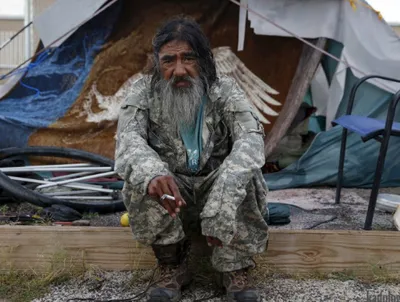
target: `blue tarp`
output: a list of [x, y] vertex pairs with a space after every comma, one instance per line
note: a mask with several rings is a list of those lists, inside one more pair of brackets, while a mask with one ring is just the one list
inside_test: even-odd
[[36, 61], [27, 67], [27, 73], [7, 97], [0, 101], [0, 148], [15, 147], [23, 147], [27, 145], [30, 135], [35, 131], [41, 128], [46, 128], [65, 115], [79, 95], [93, 64], [95, 57], [111, 32], [121, 5], [113, 5], [112, 7], [101, 13], [80, 28], [59, 47], [50, 52], [41, 54]]

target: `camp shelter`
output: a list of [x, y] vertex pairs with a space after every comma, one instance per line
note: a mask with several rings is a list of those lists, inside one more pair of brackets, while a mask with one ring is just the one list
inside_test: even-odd
[[[247, 69], [279, 94], [270, 94], [273, 99], [266, 110], [265, 122], [267, 157], [275, 151], [295, 119], [301, 104], [308, 103], [317, 110], [309, 120], [308, 129], [318, 133], [302, 156], [282, 171], [265, 175], [270, 189], [317, 185], [335, 184], [340, 143], [340, 127], [330, 128], [330, 120], [343, 113], [351, 85], [361, 74], [356, 70], [396, 77], [400, 66], [400, 42], [386, 23], [360, 0], [354, 8], [353, 0], [299, 0], [242, 1], [242, 8], [229, 0], [124, 1], [85, 0], [85, 7], [81, 1], [59, 0], [32, 21], [41, 39], [40, 52], [29, 65], [18, 71], [24, 74], [17, 83], [0, 101], [0, 147], [41, 145], [70, 147], [89, 151], [114, 158], [115, 135], [119, 106], [129, 92], [129, 88], [143, 69], [151, 52], [151, 39], [160, 23], [177, 14], [191, 15], [200, 23], [210, 40], [212, 48], [228, 47], [237, 57]], [[379, 144], [375, 142], [362, 143], [356, 135], [350, 133], [345, 170], [345, 186], [366, 186], [371, 185]], [[400, 87], [372, 82], [364, 86], [358, 95], [354, 112], [383, 119], [390, 94]], [[396, 161], [399, 141], [392, 139], [382, 185], [396, 185], [399, 178], [395, 171], [399, 171]], [[302, 38], [347, 62], [356, 69], [348, 68], [302, 42], [291, 34]], [[255, 12], [289, 30], [291, 35], [250, 11]]]
[[[270, 189], [281, 189], [290, 187], [332, 185], [336, 184], [342, 127], [331, 127], [331, 121], [345, 113], [351, 88], [358, 79], [365, 75], [379, 75], [400, 79], [400, 39], [389, 25], [365, 1], [338, 1], [334, 0], [322, 1], [307, 0], [303, 1], [289, 1], [249, 1], [250, 8], [286, 30], [283, 30], [253, 14], [249, 14], [250, 24], [256, 34], [287, 37], [291, 35], [287, 31], [299, 37], [309, 39], [324, 37], [328, 39], [326, 49], [329, 53], [346, 63], [340, 63], [325, 54], [322, 58], [304, 100], [316, 107], [317, 111], [311, 119], [309, 125], [312, 131], [318, 133], [308, 148], [299, 159], [280, 172], [266, 175]], [[368, 187], [372, 185], [380, 144], [373, 140], [363, 143], [358, 134], [348, 133], [344, 179], [345, 187]], [[356, 96], [353, 114], [372, 117], [383, 121], [386, 117], [388, 104], [393, 94], [400, 89], [399, 85], [392, 82], [371, 80], [361, 86]], [[399, 139], [392, 136], [388, 151], [381, 186], [398, 186], [400, 182]], [[400, 119], [397, 114], [396, 122]]]

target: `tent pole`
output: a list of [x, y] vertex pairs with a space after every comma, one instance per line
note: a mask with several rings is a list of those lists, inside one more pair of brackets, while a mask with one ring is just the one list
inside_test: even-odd
[[[31, 55], [31, 29], [29, 28], [28, 27], [25, 31], [25, 56], [25, 60], [29, 59]], [[25, 27], [29, 25], [31, 23], [32, 17], [31, 19], [31, 14], [32, 4], [30, 0], [25, 0], [24, 6], [25, 11], [24, 16], [24, 25]]]
[[[279, 142], [286, 133], [293, 120], [296, 115], [301, 104], [302, 103], [308, 88], [313, 78], [322, 57], [322, 53], [307, 45], [304, 45], [302, 53], [289, 91], [282, 109], [270, 133], [265, 137], [265, 147], [264, 149], [266, 158], [272, 153], [277, 146]], [[313, 44], [320, 48], [325, 48], [327, 40], [326, 38], [319, 38], [312, 41]]]

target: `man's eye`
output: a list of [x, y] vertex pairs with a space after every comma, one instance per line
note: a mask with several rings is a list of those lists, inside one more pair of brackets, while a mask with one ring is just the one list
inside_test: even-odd
[[187, 62], [191, 62], [195, 61], [195, 57], [185, 57], [184, 61], [185, 60]]
[[163, 60], [162, 62], [162, 66], [167, 67], [171, 66], [172, 63], [173, 65], [173, 60], [167, 59], [169, 60]]

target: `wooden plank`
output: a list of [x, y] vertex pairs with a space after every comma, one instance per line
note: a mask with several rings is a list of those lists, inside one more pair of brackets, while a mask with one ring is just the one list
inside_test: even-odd
[[[266, 136], [264, 149], [266, 159], [272, 153], [289, 128], [293, 120], [297, 113], [300, 106], [303, 101], [309, 86], [322, 57], [322, 53], [307, 45], [304, 45], [302, 54], [299, 61], [291, 86], [282, 109], [270, 133]], [[327, 39], [325, 38], [320, 38], [311, 41], [316, 47], [324, 49]]]
[[394, 224], [397, 230], [400, 231], [400, 205], [398, 205], [396, 210], [394, 216], [393, 215]]
[[[0, 271], [5, 272], [11, 268], [15, 270], [26, 270], [45, 271], [51, 268], [64, 267], [81, 269], [93, 266], [106, 270], [129, 270], [154, 268], [155, 262], [151, 249], [143, 246], [132, 239], [130, 228], [80, 227], [47, 227], [25, 226], [0, 226]], [[297, 274], [320, 272], [324, 273], [347, 270], [354, 270], [355, 274], [364, 275], [371, 274], [375, 269], [398, 275], [400, 268], [400, 233], [387, 231], [368, 231], [294, 230], [271, 230], [270, 235], [270, 242], [267, 252], [257, 258], [257, 264], [270, 266], [273, 270]]]

